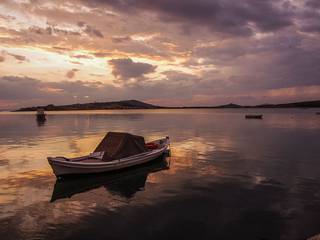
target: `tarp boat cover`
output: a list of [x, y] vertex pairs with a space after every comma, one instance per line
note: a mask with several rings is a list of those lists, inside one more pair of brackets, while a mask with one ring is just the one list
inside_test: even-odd
[[95, 154], [102, 155], [101, 161], [110, 161], [123, 158], [142, 153], [148, 151], [145, 142], [144, 137], [127, 133], [119, 132], [108, 132], [107, 134], [99, 144], [94, 151]]

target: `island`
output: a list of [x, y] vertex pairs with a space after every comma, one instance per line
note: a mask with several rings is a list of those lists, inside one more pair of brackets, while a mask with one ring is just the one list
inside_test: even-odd
[[274, 104], [267, 104], [248, 106], [244, 105], [244, 106], [232, 103], [224, 105], [214, 106], [196, 106], [174, 107], [169, 107], [153, 105], [151, 104], [136, 100], [122, 100], [124, 101], [103, 102], [81, 103], [66, 105], [60, 105], [58, 106], [51, 104], [44, 106], [38, 106], [21, 108], [14, 111], [37, 111], [38, 109], [42, 109], [45, 111], [58, 111], [81, 110], [103, 110], [126, 109], [186, 109], [209, 108], [219, 109], [236, 108], [320, 108], [320, 100], [312, 101], [307, 101], [290, 103]]
[[38, 106], [21, 108], [15, 111], [37, 111], [37, 109], [42, 109], [46, 111], [59, 111], [80, 110], [106, 110], [111, 109], [109, 110], [116, 109], [154, 109], [161, 108], [161, 107], [136, 100], [122, 100], [124, 101], [103, 102], [81, 103], [66, 105], [60, 105], [58, 106], [51, 104], [44, 106]]

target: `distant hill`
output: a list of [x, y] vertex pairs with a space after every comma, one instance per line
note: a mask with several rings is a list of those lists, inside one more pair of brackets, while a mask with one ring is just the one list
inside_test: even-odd
[[198, 108], [219, 108], [217, 109], [226, 108], [320, 108], [320, 100], [315, 100], [317, 101], [307, 101], [290, 103], [276, 104], [272, 104], [252, 105], [253, 106], [244, 105], [244, 106], [236, 104], [231, 103], [229, 104], [217, 106], [199, 107], [195, 107]]
[[240, 108], [243, 106], [236, 104], [231, 103], [229, 104], [218, 106], [214, 107], [216, 108]]
[[21, 108], [15, 111], [35, 111], [40, 108], [44, 109], [46, 111], [57, 111], [78, 110], [96, 110], [117, 109], [154, 109], [161, 108], [161, 107], [135, 100], [123, 100], [125, 101], [105, 102], [100, 102], [86, 103], [80, 104], [62, 105], [56, 106], [52, 104], [44, 106], [37, 106], [31, 107]]
[[272, 104], [252, 105], [240, 105], [232, 103], [226, 104], [227, 105], [211, 106], [206, 106], [186, 107], [181, 107], [186, 109], [191, 108], [213, 108], [218, 109], [233, 108], [320, 108], [320, 100], [315, 100], [317, 101], [307, 101], [290, 103], [278, 104]]
[[267, 108], [319, 108], [320, 106], [320, 100], [316, 100], [318, 101], [312, 101], [296, 102], [292, 103], [276, 104], [270, 104], [258, 105], [254, 107]]
[[320, 108], [320, 100], [314, 101], [309, 101], [289, 103], [279, 104], [268, 104], [249, 106], [244, 106], [232, 103], [224, 105], [216, 106], [208, 106], [186, 107], [163, 107], [150, 104], [135, 100], [123, 100], [125, 101], [103, 102], [97, 102], [80, 104], [62, 105], [56, 106], [51, 104], [46, 106], [40, 106], [21, 108], [15, 111], [35, 111], [40, 108], [44, 109], [46, 111], [56, 111], [79, 110], [96, 110], [119, 109], [157, 109], [161, 108], [176, 109], [182, 109], [180, 108], [186, 109], [193, 108], [191, 109], [202, 108], [214, 108], [218, 109], [231, 108]]

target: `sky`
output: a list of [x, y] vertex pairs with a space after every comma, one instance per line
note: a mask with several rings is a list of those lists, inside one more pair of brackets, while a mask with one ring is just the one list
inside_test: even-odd
[[0, 0], [0, 109], [13, 109], [27, 106], [135, 99], [163, 106], [206, 106], [233, 103], [253, 105], [267, 103], [278, 103], [320, 99], [320, 0], [142, 0]]

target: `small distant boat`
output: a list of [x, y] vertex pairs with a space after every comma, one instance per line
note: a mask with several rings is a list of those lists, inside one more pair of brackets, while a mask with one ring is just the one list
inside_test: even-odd
[[94, 152], [88, 155], [74, 158], [58, 157], [48, 157], [48, 161], [52, 168], [54, 173], [58, 177], [74, 174], [88, 174], [106, 172], [122, 169], [148, 162], [158, 158], [168, 150], [170, 142], [168, 136], [164, 138], [153, 141], [146, 144], [143, 137], [127, 133], [113, 132], [109, 132], [100, 143], [94, 151]]
[[320, 115], [320, 112], [316, 112], [316, 115]]
[[36, 115], [37, 121], [46, 121], [46, 115], [44, 111], [44, 109], [38, 109]]
[[249, 114], [245, 115], [245, 118], [248, 119], [262, 119], [263, 117], [263, 116], [261, 113], [260, 115], [254, 114]]

